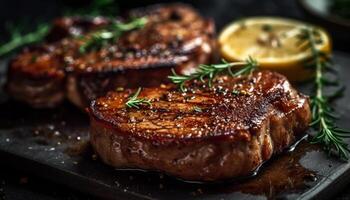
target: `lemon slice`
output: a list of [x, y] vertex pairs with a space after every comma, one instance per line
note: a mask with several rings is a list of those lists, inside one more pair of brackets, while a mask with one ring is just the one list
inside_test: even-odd
[[[298, 36], [301, 28], [307, 26], [307, 24], [294, 20], [274, 17], [253, 17], [237, 21], [227, 26], [219, 35], [219, 44], [222, 57], [229, 61], [239, 61], [244, 60], [251, 56], [259, 62], [261, 68], [277, 71], [285, 75], [292, 81], [303, 81], [313, 76], [313, 70], [305, 68], [303, 62], [312, 56], [308, 49], [298, 47]], [[329, 36], [324, 30], [317, 27], [320, 33], [321, 42], [317, 44], [317, 49], [327, 53], [331, 53], [331, 42]]]

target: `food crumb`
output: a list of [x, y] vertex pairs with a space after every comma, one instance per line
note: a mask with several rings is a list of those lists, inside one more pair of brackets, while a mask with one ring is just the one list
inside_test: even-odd
[[60, 134], [60, 132], [56, 130], [55, 132], [54, 130], [54, 135], [57, 136], [61, 135]]

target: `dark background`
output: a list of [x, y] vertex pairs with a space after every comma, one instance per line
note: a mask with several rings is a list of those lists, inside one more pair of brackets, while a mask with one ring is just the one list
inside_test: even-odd
[[[232, 21], [243, 17], [260, 15], [279, 16], [293, 18], [316, 23], [320, 23], [311, 17], [306, 17], [295, 0], [190, 0], [185, 2], [191, 4], [199, 10], [203, 16], [214, 18], [219, 32], [226, 24]], [[68, 188], [63, 185], [59, 185], [30, 175], [7, 166], [3, 161], [0, 161], [0, 199], [21, 199], [25, 200], [36, 199], [94, 199], [90, 197]], [[5, 27], [6, 22], [10, 22], [26, 24], [28, 29], [32, 29], [40, 21], [48, 21], [57, 16], [62, 15], [64, 7], [76, 8], [88, 3], [87, 1], [79, 0], [20, 0], [7, 0], [2, 2], [0, 9], [0, 41], [5, 41], [8, 37]], [[117, 2], [116, 11], [120, 14], [133, 7], [137, 7], [155, 3], [163, 1], [140, 0], [126, 0]], [[340, 51], [350, 51], [350, 39], [342, 39], [335, 30], [329, 30], [329, 27], [324, 27], [330, 31], [334, 41], [334, 49]], [[336, 199], [350, 199], [349, 185], [343, 192], [339, 193]]]

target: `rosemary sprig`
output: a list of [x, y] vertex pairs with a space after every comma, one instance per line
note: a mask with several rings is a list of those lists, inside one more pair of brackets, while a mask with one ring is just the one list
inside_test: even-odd
[[93, 50], [97, 50], [101, 48], [106, 45], [116, 41], [124, 32], [131, 31], [131, 30], [141, 28], [146, 24], [147, 20], [146, 18], [137, 18], [127, 23], [113, 23], [109, 26], [103, 29], [96, 32], [89, 36], [83, 38], [84, 42], [80, 47], [79, 49], [80, 53], [85, 53], [88, 51]]
[[[192, 74], [188, 75], [178, 75], [173, 69], [172, 71], [172, 75], [167, 77], [173, 82], [173, 83], [178, 85], [181, 91], [184, 92], [185, 90], [184, 85], [187, 81], [194, 80], [199, 80], [203, 82], [205, 78], [208, 78], [208, 83], [209, 87], [211, 87], [213, 79], [214, 79], [216, 75], [225, 71], [231, 75], [232, 76], [246, 75], [252, 73], [258, 66], [258, 65], [257, 61], [250, 57], [246, 60], [247, 61], [229, 63], [223, 60], [223, 63], [219, 64], [204, 65], [200, 65], [196, 72]], [[234, 72], [232, 70], [233, 67], [240, 67], [238, 66], [242, 66], [244, 67]]]
[[[50, 26], [48, 23], [41, 23], [34, 31], [24, 34], [23, 26], [18, 25], [10, 30], [8, 30], [10, 34], [10, 38], [8, 42], [0, 44], [0, 57], [5, 56], [18, 49], [22, 47], [30, 44], [37, 43], [43, 40], [49, 32]], [[63, 16], [77, 15], [94, 16], [102, 14], [106, 16], [110, 16], [118, 11], [118, 7], [115, 0], [92, 0], [90, 4], [86, 8], [78, 9], [74, 9], [66, 7], [63, 11]]]
[[[350, 150], [347, 143], [345, 143], [344, 139], [350, 137], [349, 131], [338, 128], [335, 122], [336, 118], [334, 111], [330, 105], [330, 98], [325, 95], [323, 91], [324, 87], [330, 84], [335, 84], [325, 77], [324, 73], [330, 66], [330, 57], [323, 52], [317, 49], [317, 44], [322, 42], [319, 31], [316, 29], [309, 27], [301, 28], [300, 34], [298, 36], [300, 46], [309, 50], [311, 54], [311, 60], [307, 64], [308, 67], [313, 67], [315, 70], [315, 94], [311, 98], [312, 120], [311, 126], [318, 132], [313, 138], [311, 142], [321, 144], [327, 153], [335, 152], [341, 159], [348, 160]], [[337, 95], [337, 97], [340, 90], [331, 96]]]
[[20, 26], [11, 30], [10, 31], [11, 36], [10, 41], [1, 45], [0, 46], [0, 57], [7, 55], [17, 49], [26, 45], [35, 43], [39, 42], [43, 40], [47, 34], [50, 26], [47, 24], [39, 24], [35, 31], [25, 34], [21, 33], [24, 31], [20, 29]]
[[147, 99], [142, 98], [138, 98], [138, 96], [142, 89], [141, 88], [137, 88], [139, 89], [131, 96], [130, 96], [128, 100], [125, 104], [128, 108], [135, 108], [139, 109], [139, 106], [143, 104], [145, 104], [151, 106], [151, 101]]

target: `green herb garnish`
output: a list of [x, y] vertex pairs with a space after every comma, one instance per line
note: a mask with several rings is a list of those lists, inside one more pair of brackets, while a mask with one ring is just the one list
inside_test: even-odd
[[24, 34], [22, 29], [21, 26], [19, 26], [9, 31], [11, 35], [10, 41], [1, 45], [0, 48], [0, 57], [7, 55], [17, 49], [26, 45], [27, 45], [39, 42], [43, 40], [47, 34], [50, 26], [47, 24], [39, 24], [35, 31], [25, 34]]
[[304, 49], [306, 47], [311, 53], [311, 59], [307, 61], [307, 67], [311, 67], [315, 69], [316, 72], [314, 81], [315, 89], [315, 93], [311, 98], [312, 120], [311, 126], [318, 132], [313, 138], [311, 142], [321, 144], [326, 152], [330, 153], [335, 152], [341, 159], [348, 160], [350, 151], [347, 143], [345, 143], [344, 139], [350, 137], [349, 131], [338, 128], [335, 122], [336, 118], [334, 111], [329, 102], [332, 96], [339, 96], [339, 93], [343, 90], [339, 90], [330, 96], [326, 96], [323, 91], [324, 87], [331, 84], [333, 85], [335, 82], [326, 78], [324, 74], [330, 66], [330, 57], [325, 53], [317, 49], [316, 47], [318, 43], [322, 42], [319, 31], [314, 28], [308, 27], [302, 28], [298, 36], [300, 44]]
[[193, 110], [197, 112], [202, 112], [202, 109], [200, 107], [196, 106], [195, 107], [194, 105]]
[[[227, 72], [229, 74], [234, 77], [237, 76], [250, 74], [258, 67], [258, 63], [253, 58], [249, 57], [246, 61], [229, 63], [225, 61], [222, 62], [224, 63], [218, 64], [204, 65], [200, 65], [196, 72], [192, 74], [188, 75], [178, 75], [173, 69], [172, 71], [172, 75], [167, 77], [174, 83], [177, 84], [182, 92], [186, 91], [185, 90], [184, 84], [188, 81], [193, 80], [199, 80], [203, 82], [205, 78], [208, 78], [208, 83], [209, 87], [211, 87], [213, 79], [214, 79], [216, 75], [223, 72]], [[240, 67], [238, 66], [242, 66], [244, 67], [234, 72], [232, 71], [232, 67]]]
[[236, 89], [232, 90], [232, 94], [236, 96], [240, 95], [249, 96], [251, 95], [251, 93], [247, 91], [243, 90], [238, 91], [240, 90], [234, 90]]
[[107, 27], [94, 33], [93, 34], [83, 38], [84, 42], [80, 47], [79, 49], [80, 53], [86, 53], [87, 51], [94, 50], [98, 50], [104, 46], [105, 46], [114, 42], [125, 32], [135, 29], [141, 28], [146, 24], [147, 20], [146, 18], [138, 18], [133, 20], [128, 23], [113, 23]]
[[[48, 33], [51, 25], [47, 23], [43, 23], [39, 24], [37, 28], [33, 31], [25, 34], [25, 31], [22, 24], [17, 22], [15, 28], [10, 28], [12, 29], [7, 31], [10, 33], [10, 37], [9, 41], [0, 45], [0, 57], [5, 56], [22, 47], [31, 44], [40, 42], [44, 40]], [[103, 14], [105, 16], [110, 16], [118, 11], [115, 0], [92, 0], [90, 4], [86, 7], [81, 9], [73, 9], [66, 7], [63, 12], [63, 16], [75, 15], [94, 16]], [[15, 24], [14, 22], [10, 24]]]
[[139, 89], [131, 96], [130, 96], [128, 100], [125, 104], [127, 107], [131, 108], [135, 108], [139, 109], [139, 106], [143, 104], [146, 105], [144, 104], [151, 106], [151, 101], [147, 99], [142, 98], [138, 98], [138, 96], [142, 89], [141, 88], [137, 88]]
[[241, 92], [237, 90], [232, 90], [232, 94], [236, 96], [238, 96]]

